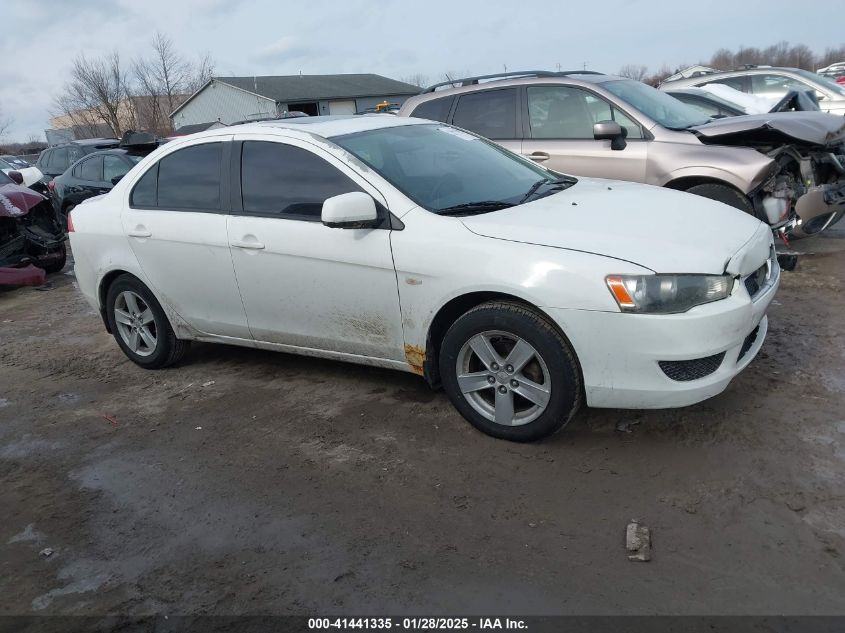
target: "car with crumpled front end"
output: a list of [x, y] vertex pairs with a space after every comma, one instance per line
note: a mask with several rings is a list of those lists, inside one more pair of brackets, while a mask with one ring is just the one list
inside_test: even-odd
[[727, 206], [679, 192], [624, 182], [562, 176], [483, 139], [448, 125], [389, 115], [289, 119], [230, 127], [176, 139], [146, 157], [105, 195], [83, 201], [70, 214], [69, 228], [79, 289], [96, 310], [128, 359], [150, 370], [179, 362], [192, 340], [233, 344], [390, 368], [421, 375], [433, 386], [442, 385], [457, 410], [475, 427], [496, 437], [519, 441], [537, 440], [565, 426], [580, 407], [657, 408], [689, 405], [720, 393], [751, 361], [763, 345], [768, 325], [766, 312], [779, 284], [779, 270], [768, 225]]
[[818, 112], [786, 112], [757, 117], [746, 116], [714, 121], [698, 110], [638, 81], [592, 72], [519, 71], [457, 80], [430, 87], [405, 102], [398, 116], [414, 116], [447, 122], [491, 139], [509, 149], [561, 173], [628, 180], [675, 189], [714, 199], [742, 210], [763, 221], [780, 235], [797, 238], [819, 233], [842, 218], [845, 203], [845, 118]]

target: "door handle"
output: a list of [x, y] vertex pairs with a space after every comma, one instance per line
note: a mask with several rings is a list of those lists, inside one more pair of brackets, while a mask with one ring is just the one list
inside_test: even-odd
[[265, 248], [265, 245], [263, 243], [256, 241], [231, 241], [229, 245], [236, 248], [247, 249], [260, 250]]
[[545, 152], [541, 152], [537, 151], [539, 152], [534, 152], [527, 156], [529, 159], [536, 162], [543, 162], [549, 159], [550, 155]]
[[131, 237], [142, 238], [147, 238], [151, 237], [151, 232], [144, 227], [139, 225], [134, 230], [130, 230], [127, 234]]

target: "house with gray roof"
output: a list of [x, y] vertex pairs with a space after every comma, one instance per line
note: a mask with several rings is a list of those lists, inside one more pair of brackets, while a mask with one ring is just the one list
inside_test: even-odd
[[169, 115], [174, 129], [189, 125], [218, 121], [223, 124], [230, 124], [237, 121], [269, 119], [289, 111], [300, 111], [310, 115], [351, 114], [363, 111], [385, 101], [400, 104], [420, 90], [417, 86], [374, 74], [334, 74], [324, 75], [213, 77]]

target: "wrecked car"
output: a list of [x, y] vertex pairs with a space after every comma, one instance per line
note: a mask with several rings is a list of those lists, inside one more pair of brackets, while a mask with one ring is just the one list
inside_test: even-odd
[[779, 236], [798, 238], [821, 232], [840, 218], [845, 205], [845, 172], [842, 161], [845, 118], [818, 112], [787, 112], [757, 117], [741, 116], [713, 121], [701, 112], [641, 82], [587, 71], [560, 72], [529, 71], [474, 77], [432, 86], [404, 103], [399, 114], [447, 122], [482, 135], [560, 173], [634, 181], [675, 189], [707, 197], [741, 209], [767, 223]]
[[31, 283], [33, 265], [49, 273], [61, 270], [66, 263], [66, 235], [61, 226], [51, 202], [42, 195], [13, 181], [9, 176], [0, 171], [0, 284]]
[[399, 116], [347, 116], [277, 120], [207, 131], [175, 140], [145, 158], [106, 195], [83, 201], [68, 216], [78, 287], [127, 357], [142, 368], [157, 369], [178, 362], [192, 340], [226, 343], [385, 367], [418, 374], [434, 386], [442, 385], [457, 410], [476, 428], [496, 437], [519, 441], [538, 440], [567, 425], [581, 405], [618, 408], [665, 408], [689, 405], [720, 393], [757, 355], [767, 335], [767, 309], [778, 288], [780, 272], [769, 227], [749, 215], [704, 198], [635, 183], [563, 176], [518, 156], [477, 135], [440, 123]]

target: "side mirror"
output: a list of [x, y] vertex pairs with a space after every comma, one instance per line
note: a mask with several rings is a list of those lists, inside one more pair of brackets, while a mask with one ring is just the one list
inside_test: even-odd
[[611, 140], [611, 150], [623, 150], [627, 145], [626, 141], [627, 129], [621, 126], [615, 121], [606, 120], [595, 123], [593, 127], [594, 138], [597, 140]]
[[18, 171], [11, 171], [7, 174], [17, 185], [23, 185], [24, 180], [22, 174]]
[[374, 199], [366, 193], [360, 192], [351, 192], [332, 197], [325, 200], [322, 207], [321, 218], [324, 225], [333, 228], [345, 228], [349, 229], [360, 228], [374, 228], [380, 223]]
[[112, 178], [111, 179], [111, 184], [114, 185], [118, 184], [118, 183], [123, 177], [123, 175], [119, 175]]

